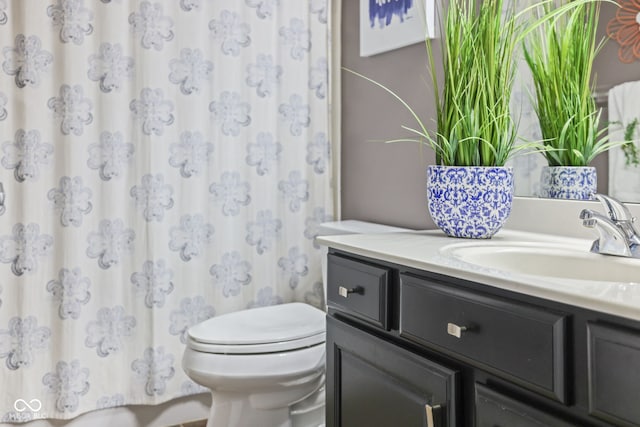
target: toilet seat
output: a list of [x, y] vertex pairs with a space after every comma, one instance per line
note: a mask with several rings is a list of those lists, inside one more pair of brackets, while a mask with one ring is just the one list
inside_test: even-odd
[[326, 338], [325, 327], [325, 313], [307, 304], [299, 303], [289, 303], [279, 305], [239, 311], [212, 318], [191, 327], [188, 331], [188, 346], [194, 350], [207, 353], [222, 354], [254, 354], [290, 351], [304, 348], [324, 343]]

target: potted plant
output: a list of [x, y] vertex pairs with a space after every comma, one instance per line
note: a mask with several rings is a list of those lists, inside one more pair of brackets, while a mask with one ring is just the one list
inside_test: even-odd
[[429, 212], [437, 226], [449, 236], [471, 238], [490, 238], [500, 229], [510, 214], [513, 197], [513, 170], [504, 164], [515, 152], [531, 148], [530, 143], [516, 146], [517, 126], [511, 117], [510, 104], [516, 66], [516, 50], [526, 35], [543, 22], [551, 20], [573, 7], [580, 0], [551, 10], [544, 16], [530, 21], [524, 18], [532, 7], [516, 13], [515, 2], [505, 3], [501, 0], [485, 0], [478, 6], [476, 0], [450, 0], [443, 24], [442, 45], [443, 84], [439, 86], [431, 40], [425, 42], [435, 95], [437, 132], [431, 132], [412, 108], [397, 94], [385, 86], [354, 71], [347, 70], [375, 84], [388, 92], [407, 108], [417, 123], [417, 127], [402, 127], [416, 136], [388, 142], [408, 141], [428, 144], [435, 152], [436, 164], [427, 168], [427, 192]]
[[[592, 79], [592, 64], [604, 41], [597, 42], [596, 37], [600, 7], [599, 1], [580, 3], [568, 13], [544, 22], [530, 35], [524, 46], [525, 59], [530, 69], [535, 89], [534, 107], [541, 129], [542, 141], [546, 148], [543, 152], [548, 164], [541, 172], [541, 197], [572, 199], [592, 199], [597, 190], [597, 176], [595, 167], [589, 166], [595, 157], [618, 143], [609, 142], [605, 127], [600, 126], [601, 111], [597, 107], [592, 92], [595, 83]], [[539, 6], [542, 14], [548, 14], [550, 5]], [[562, 0], [567, 5], [569, 0]]]
[[[503, 14], [503, 0], [485, 0], [478, 9], [474, 0], [451, 0], [446, 14], [442, 48], [443, 84], [439, 89], [430, 42], [426, 44], [434, 88], [437, 117], [437, 134], [430, 141], [436, 156], [436, 164], [427, 168], [427, 187], [428, 209], [435, 223], [447, 234], [454, 237], [489, 238], [500, 229], [510, 214], [513, 197], [513, 169], [504, 165], [515, 150], [516, 130], [509, 108], [515, 67], [514, 54], [519, 28], [517, 24], [515, 11], [512, 5]], [[418, 135], [430, 137], [423, 126]]]

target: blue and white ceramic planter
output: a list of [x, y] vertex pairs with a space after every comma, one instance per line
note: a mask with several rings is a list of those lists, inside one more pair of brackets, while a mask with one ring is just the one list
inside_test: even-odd
[[427, 173], [427, 185], [428, 207], [430, 214], [436, 225], [448, 235], [453, 237], [472, 238], [490, 238], [503, 226], [511, 211], [514, 190], [513, 171], [512, 167], [480, 167], [436, 166], [428, 166]]
[[540, 191], [540, 197], [560, 199], [592, 200], [597, 190], [597, 179], [596, 168], [587, 166], [581, 167], [559, 166], [544, 166], [541, 172]]

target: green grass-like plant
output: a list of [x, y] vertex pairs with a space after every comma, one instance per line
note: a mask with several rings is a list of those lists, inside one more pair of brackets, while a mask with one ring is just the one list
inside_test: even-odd
[[624, 137], [624, 142], [621, 147], [625, 156], [625, 166], [631, 166], [638, 167], [640, 160], [638, 150], [636, 146], [636, 140], [634, 140], [634, 136], [636, 129], [640, 123], [638, 118], [634, 118], [632, 121], [625, 126]]
[[[446, 17], [442, 53], [444, 83], [441, 91], [435, 92], [437, 110], [436, 163], [459, 166], [502, 166], [512, 154], [516, 137], [516, 130], [511, 117], [509, 105], [514, 77], [514, 42], [519, 30], [512, 5], [505, 13], [506, 19], [501, 18], [503, 0], [485, 0], [478, 9], [474, 0], [451, 0]], [[430, 43], [426, 43], [431, 70], [435, 70], [434, 58]], [[436, 75], [432, 72], [433, 87], [438, 87]]]
[[553, 21], [577, 6], [593, 0], [578, 0], [553, 8], [548, 8], [543, 16], [534, 16], [530, 13], [541, 5], [549, 5], [554, 0], [544, 0], [519, 12], [515, 10], [515, 2], [499, 0], [484, 0], [480, 5], [474, 0], [449, 0], [441, 36], [442, 42], [443, 86], [439, 86], [431, 40], [427, 39], [425, 43], [429, 69], [435, 94], [437, 131], [430, 131], [415, 110], [396, 93], [384, 85], [352, 70], [345, 70], [367, 80], [385, 90], [395, 98], [409, 111], [418, 126], [401, 126], [415, 136], [386, 142], [416, 142], [429, 145], [435, 152], [436, 164], [450, 166], [503, 166], [510, 157], [523, 150], [530, 151], [533, 146], [540, 148], [537, 144], [515, 144], [517, 137], [517, 125], [511, 117], [510, 104], [516, 66], [516, 50], [528, 34], [545, 23]]
[[[598, 42], [596, 34], [601, 3], [594, 1], [576, 5], [570, 13], [559, 15], [554, 19], [543, 22], [526, 41], [524, 47], [525, 59], [531, 71], [535, 88], [534, 108], [538, 118], [545, 148], [542, 152], [546, 158], [549, 166], [588, 166], [595, 157], [618, 143], [609, 141], [606, 127], [600, 128], [600, 119], [601, 111], [597, 108], [592, 91], [592, 64], [605, 39]], [[539, 13], [547, 15], [552, 5], [546, 4], [539, 7]], [[575, 3], [569, 0], [558, 0], [564, 5]]]
[[504, 23], [501, 17], [503, 0], [486, 0], [478, 9], [475, 0], [450, 0], [444, 24], [442, 39], [443, 87], [439, 88], [434, 57], [430, 39], [425, 43], [434, 90], [437, 115], [436, 123], [437, 131], [432, 133], [414, 110], [394, 92], [383, 85], [360, 74], [347, 70], [374, 83], [394, 96], [411, 112], [419, 127], [401, 126], [416, 136], [386, 142], [411, 142], [428, 143], [435, 152], [436, 164], [451, 166], [502, 166], [513, 152], [516, 133], [510, 115], [509, 104], [514, 72], [513, 53], [515, 44], [513, 37], [517, 30], [515, 17], [512, 9]]

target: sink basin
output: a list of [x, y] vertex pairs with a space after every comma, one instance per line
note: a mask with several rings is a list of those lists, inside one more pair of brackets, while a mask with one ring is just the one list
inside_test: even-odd
[[634, 259], [596, 254], [589, 252], [589, 248], [581, 248], [566, 246], [558, 244], [522, 242], [516, 243], [483, 242], [481, 243], [467, 243], [455, 244], [444, 247], [441, 251], [442, 255], [450, 256], [461, 261], [485, 268], [521, 274], [579, 280], [636, 283], [640, 284], [640, 259]]

